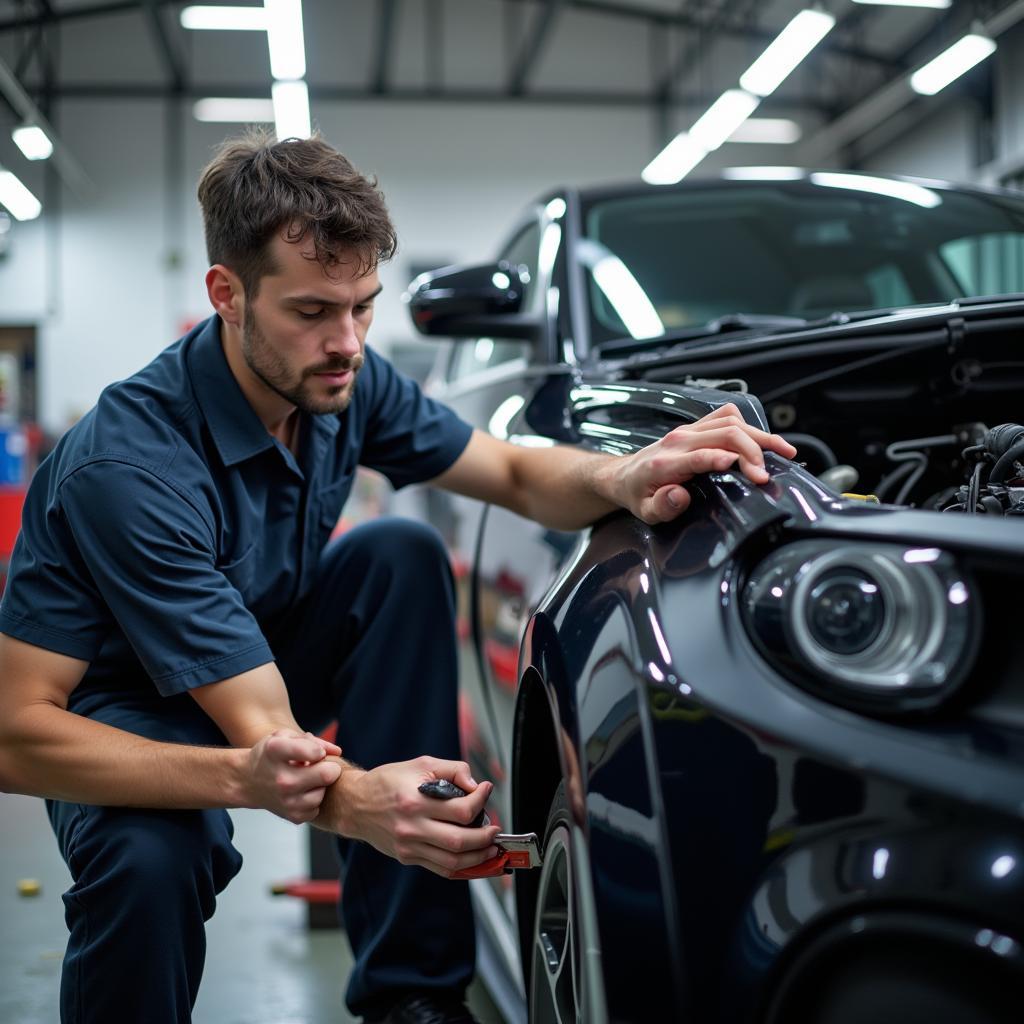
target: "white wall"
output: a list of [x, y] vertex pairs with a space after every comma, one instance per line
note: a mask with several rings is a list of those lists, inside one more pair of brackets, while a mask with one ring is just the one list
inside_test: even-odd
[[973, 104], [967, 100], [956, 100], [922, 111], [916, 103], [893, 119], [895, 124], [881, 127], [890, 137], [895, 136], [887, 146], [871, 150], [870, 155], [859, 164], [863, 170], [957, 181], [970, 181], [974, 178], [975, 164], [973, 156], [977, 114]]
[[[38, 221], [14, 225], [10, 258], [0, 264], [0, 323], [39, 325], [41, 422], [55, 431], [92, 405], [104, 385], [137, 370], [181, 333], [183, 323], [208, 315], [203, 279], [206, 263], [195, 189], [197, 175], [218, 141], [233, 129], [194, 122], [186, 104], [181, 113], [185, 147], [175, 201], [183, 212], [182, 224], [168, 224], [164, 108], [156, 101], [107, 102], [65, 101], [56, 115], [61, 135], [97, 186], [94, 195], [82, 199], [64, 193], [57, 241], [48, 209]], [[381, 272], [385, 290], [370, 339], [383, 346], [414, 337], [399, 297], [407, 282], [409, 262], [437, 259], [463, 261], [488, 259], [522, 205], [559, 181], [581, 183], [634, 177], [654, 144], [654, 120], [642, 110], [408, 103], [334, 103], [314, 105], [313, 114], [327, 140], [347, 154], [361, 171], [378, 176], [400, 235], [400, 255]], [[181, 265], [167, 265], [180, 239]]]

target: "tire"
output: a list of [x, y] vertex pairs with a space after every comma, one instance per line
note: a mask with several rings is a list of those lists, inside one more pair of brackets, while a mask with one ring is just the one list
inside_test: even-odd
[[546, 824], [531, 943], [529, 1024], [603, 1024], [607, 1021], [601, 960], [585, 835], [571, 814], [564, 781], [555, 792]]

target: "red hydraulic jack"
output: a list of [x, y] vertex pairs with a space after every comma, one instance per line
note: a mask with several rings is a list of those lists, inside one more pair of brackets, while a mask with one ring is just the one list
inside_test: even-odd
[[[451, 876], [456, 879], [470, 879], [497, 876], [512, 870], [528, 869], [540, 866], [542, 861], [537, 834], [532, 832], [520, 834], [500, 833], [496, 835], [494, 841], [499, 850], [498, 855], [473, 867], [461, 870]], [[467, 792], [448, 780], [441, 779], [424, 782], [418, 788], [421, 793], [436, 799], [452, 799], [466, 796]], [[482, 810], [480, 814], [469, 826], [478, 827], [487, 823], [487, 816]]]

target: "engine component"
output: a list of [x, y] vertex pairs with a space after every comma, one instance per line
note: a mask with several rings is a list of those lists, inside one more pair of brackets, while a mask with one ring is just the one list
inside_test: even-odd
[[980, 442], [963, 450], [963, 457], [970, 467], [967, 484], [960, 487], [956, 493], [956, 500], [943, 510], [969, 514], [1024, 515], [1024, 425], [1008, 423], [996, 426], [985, 432]]
[[859, 482], [859, 472], [852, 466], [845, 464], [833, 466], [818, 475], [818, 479], [827, 486], [841, 493], [848, 492]]

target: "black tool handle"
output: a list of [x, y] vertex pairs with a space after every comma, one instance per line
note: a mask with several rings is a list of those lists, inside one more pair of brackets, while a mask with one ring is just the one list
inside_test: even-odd
[[[437, 799], [450, 800], [468, 795], [463, 789], [446, 779], [434, 779], [421, 783], [418, 788], [420, 792], [427, 796]], [[469, 827], [476, 828], [488, 824], [489, 820], [484, 810], [481, 810], [479, 814], [470, 822]]]

